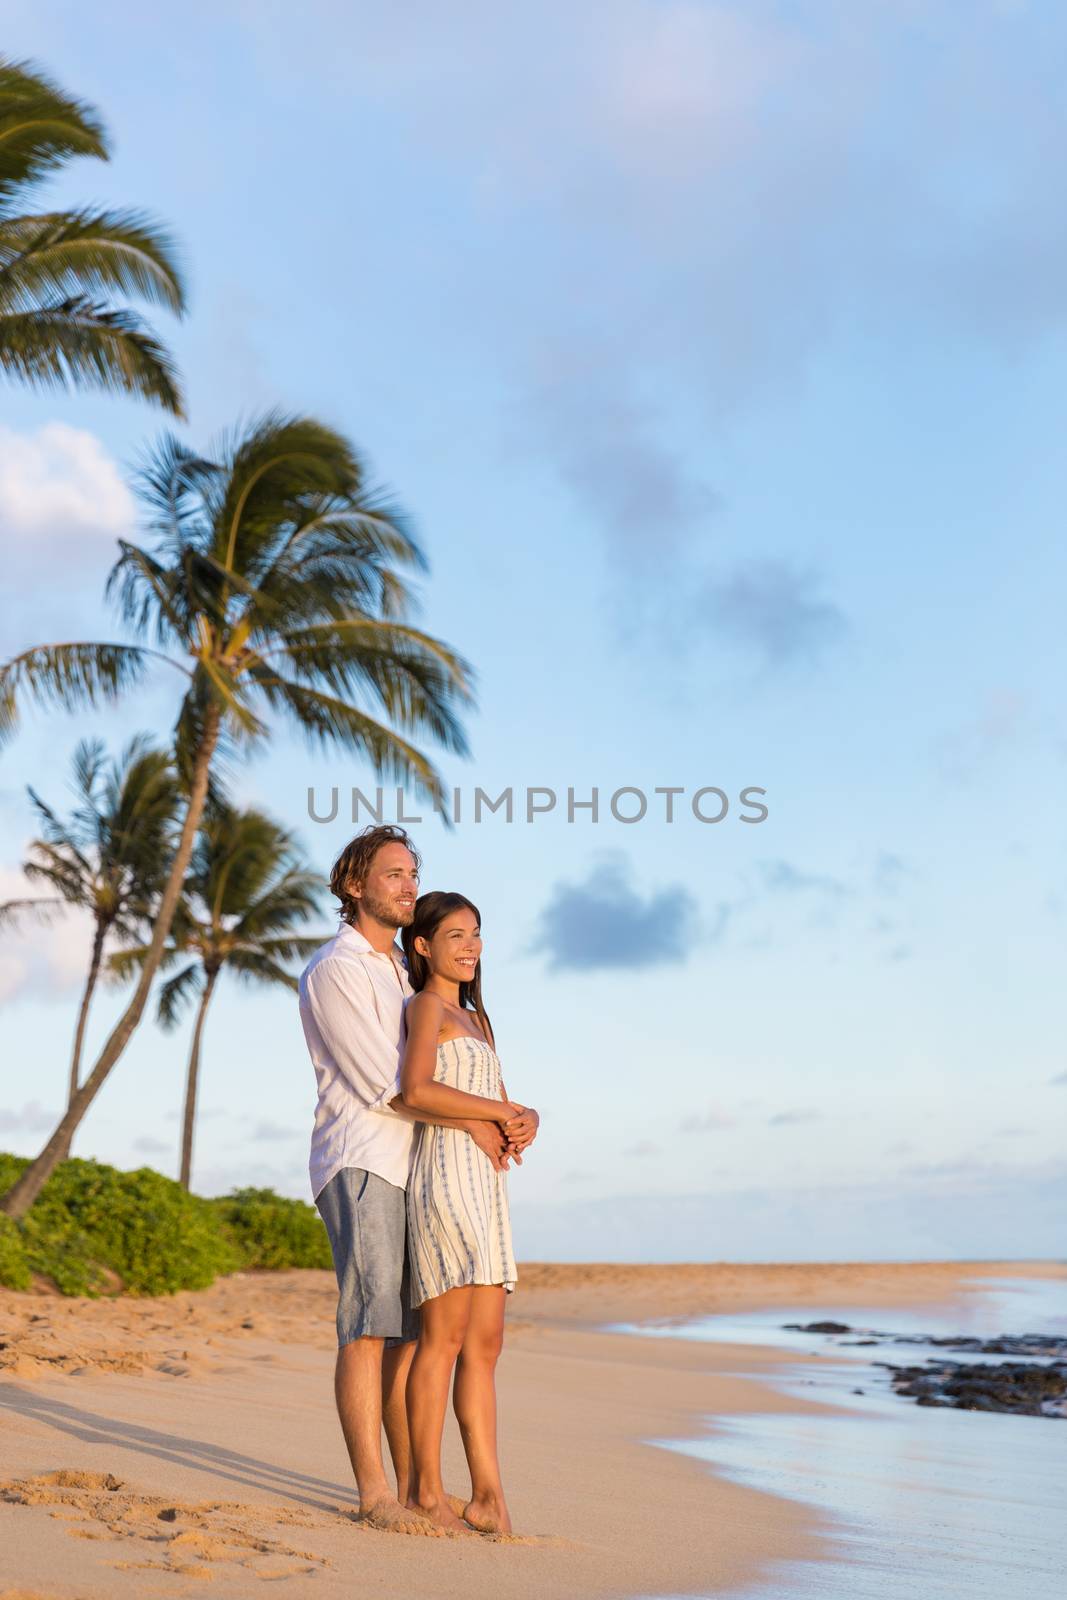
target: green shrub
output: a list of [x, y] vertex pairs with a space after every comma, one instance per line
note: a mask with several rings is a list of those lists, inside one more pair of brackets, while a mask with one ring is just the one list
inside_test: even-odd
[[[52, 1279], [61, 1293], [94, 1295], [107, 1286], [109, 1273], [116, 1274], [126, 1292], [149, 1295], [208, 1286], [218, 1274], [240, 1267], [241, 1260], [218, 1226], [211, 1203], [186, 1192], [178, 1184], [147, 1167], [128, 1173], [94, 1161], [71, 1159], [60, 1164], [19, 1226], [29, 1268]], [[28, 1163], [5, 1155], [0, 1158], [0, 1191], [7, 1188]]]
[[304, 1202], [280, 1196], [268, 1188], [244, 1188], [214, 1201], [225, 1232], [233, 1241], [247, 1266], [266, 1269], [299, 1268], [331, 1268], [332, 1260], [327, 1234], [317, 1210]]
[[[0, 1284], [19, 1289], [29, 1287], [32, 1272], [48, 1277], [63, 1295], [94, 1295], [118, 1287], [131, 1294], [152, 1295], [208, 1287], [217, 1276], [244, 1268], [331, 1267], [331, 1258], [326, 1231], [315, 1208], [264, 1189], [248, 1188], [211, 1200], [188, 1193], [176, 1182], [146, 1167], [128, 1173], [94, 1161], [69, 1159], [58, 1166], [25, 1218], [17, 1225], [0, 1213]], [[0, 1152], [0, 1195], [12, 1186], [29, 1161]]]
[[0, 1213], [0, 1285], [20, 1290], [30, 1287], [31, 1275], [19, 1227], [8, 1217]]

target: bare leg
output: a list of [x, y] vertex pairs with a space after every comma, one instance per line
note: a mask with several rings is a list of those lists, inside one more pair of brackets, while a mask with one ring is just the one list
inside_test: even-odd
[[397, 1485], [397, 1498], [403, 1504], [410, 1506], [412, 1495], [410, 1448], [406, 1402], [406, 1386], [416, 1346], [414, 1339], [385, 1350], [382, 1359], [382, 1416]]
[[359, 1493], [360, 1518], [381, 1527], [425, 1526], [425, 1522], [401, 1505], [392, 1493], [385, 1475], [381, 1444], [382, 1422], [383, 1339], [359, 1338], [339, 1348], [335, 1373], [335, 1395], [338, 1413]]
[[475, 1286], [467, 1331], [459, 1358], [454, 1387], [454, 1406], [471, 1475], [472, 1497], [464, 1512], [465, 1520], [482, 1531], [511, 1533], [512, 1529], [501, 1480], [497, 1446], [497, 1421], [495, 1369], [503, 1344], [505, 1290], [502, 1286]]
[[420, 1335], [407, 1386], [408, 1415], [412, 1455], [414, 1505], [439, 1526], [458, 1531], [465, 1526], [448, 1503], [441, 1476], [441, 1446], [451, 1375], [466, 1333], [473, 1289], [464, 1285], [423, 1303]]

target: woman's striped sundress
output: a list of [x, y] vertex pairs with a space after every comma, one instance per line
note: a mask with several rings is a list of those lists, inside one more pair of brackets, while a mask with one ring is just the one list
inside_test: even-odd
[[[506, 1173], [495, 1171], [488, 1157], [464, 1130], [422, 1124], [418, 1127], [407, 1193], [408, 1243], [410, 1266], [411, 1302], [414, 1307], [455, 1287], [471, 1284], [500, 1285], [511, 1291], [517, 1279], [512, 1247]], [[501, 1092], [501, 1067], [495, 1052], [485, 1041], [466, 1036], [438, 1045], [434, 1081], [480, 1096], [497, 1099]]]

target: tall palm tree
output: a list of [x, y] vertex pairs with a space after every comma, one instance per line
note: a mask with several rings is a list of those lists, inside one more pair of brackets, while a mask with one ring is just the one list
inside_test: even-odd
[[49, 921], [69, 905], [89, 911], [94, 923], [88, 972], [78, 1012], [69, 1071], [68, 1107], [77, 1093], [85, 1029], [107, 939], [133, 945], [147, 936], [174, 846], [174, 822], [179, 793], [171, 755], [154, 747], [146, 734], [132, 739], [118, 760], [107, 762], [103, 740], [81, 740], [74, 751], [73, 769], [77, 806], [64, 820], [28, 785], [28, 793], [40, 820], [41, 836], [31, 841], [23, 872], [30, 881], [48, 885], [53, 893], [47, 897], [12, 900], [0, 906], [0, 921], [28, 913]]
[[[129, 1003], [53, 1136], [0, 1203], [0, 1211], [23, 1216], [47, 1179], [62, 1148], [124, 1050], [141, 1017], [167, 939], [205, 805], [213, 761], [224, 738], [236, 750], [265, 740], [271, 715], [280, 715], [322, 747], [344, 746], [370, 759], [377, 771], [421, 783], [438, 800], [443, 787], [433, 765], [403, 734], [428, 734], [453, 752], [467, 751], [456, 707], [471, 698], [469, 667], [450, 647], [403, 622], [411, 597], [398, 567], [424, 567], [425, 561], [402, 516], [367, 490], [362, 464], [345, 438], [311, 419], [270, 414], [224, 443], [215, 461], [198, 458], [174, 437], [165, 438], [138, 478], [154, 548], [124, 542], [106, 587], [137, 636], [151, 636], [160, 649], [140, 643], [62, 643], [30, 648], [0, 668], [0, 735], [14, 727], [20, 691], [67, 708], [117, 699], [162, 660], [186, 682], [176, 728], [176, 753], [188, 803], [145, 961]], [[352, 702], [357, 695], [385, 713], [393, 728]]]
[[86, 207], [68, 211], [28, 212], [23, 209], [37, 184], [77, 155], [109, 160], [108, 138], [93, 108], [72, 99], [32, 64], [0, 58], [0, 368], [35, 387], [89, 386], [124, 391], [152, 400], [178, 416], [183, 414], [181, 394], [172, 358], [137, 314], [109, 303], [112, 296], [136, 296], [181, 314], [185, 307], [185, 293], [172, 239], [143, 213]]
[[[296, 991], [298, 979], [286, 969], [285, 962], [306, 961], [328, 935], [301, 936], [295, 931], [318, 911], [322, 879], [300, 860], [292, 835], [260, 810], [220, 805], [205, 815], [161, 964], [161, 971], [189, 959], [158, 991], [158, 1020], [166, 1030], [175, 1027], [189, 1004], [198, 996], [187, 1071], [183, 1117], [180, 1183], [188, 1189], [190, 1184], [203, 1028], [219, 976], [227, 969], [250, 984], [280, 985]], [[114, 953], [110, 961], [111, 972], [124, 977], [144, 962], [148, 946]]]

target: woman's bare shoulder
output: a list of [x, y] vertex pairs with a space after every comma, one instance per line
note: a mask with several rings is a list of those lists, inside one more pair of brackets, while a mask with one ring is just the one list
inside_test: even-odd
[[432, 1017], [440, 1019], [444, 1012], [444, 1001], [438, 994], [423, 990], [413, 995], [406, 1002], [406, 1013], [409, 1018], [424, 1016], [428, 1019]]

